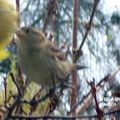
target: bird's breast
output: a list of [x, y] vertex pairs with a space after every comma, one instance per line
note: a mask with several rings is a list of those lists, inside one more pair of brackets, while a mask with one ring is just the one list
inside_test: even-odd
[[25, 73], [28, 79], [28, 80], [37, 82], [37, 83], [42, 85], [43, 86], [52, 86], [51, 77], [52, 71], [54, 71], [54, 66], [53, 68], [54, 61], [50, 60], [52, 59], [49, 60], [49, 56], [48, 58], [44, 53], [41, 53], [40, 51], [38, 52], [33, 53], [35, 52], [24, 53], [26, 52], [23, 53], [19, 52], [19, 63], [23, 72]]

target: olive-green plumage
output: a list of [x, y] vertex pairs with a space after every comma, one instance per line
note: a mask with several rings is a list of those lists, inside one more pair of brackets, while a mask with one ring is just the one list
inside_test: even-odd
[[[69, 75], [70, 75], [73, 70], [77, 69], [78, 66], [75, 64], [70, 63], [64, 60], [64, 53], [61, 52], [57, 46], [46, 38], [42, 31], [39, 30], [35, 28], [27, 27], [23, 27], [25, 28], [22, 28], [16, 32], [17, 38], [18, 56], [19, 63], [22, 70], [27, 76], [28, 80], [32, 80], [44, 87], [48, 87], [49, 88], [53, 86], [53, 82], [54, 80], [55, 84], [59, 83], [61, 79], [62, 80], [64, 79]], [[80, 69], [86, 68], [83, 66], [79, 66], [79, 70]]]

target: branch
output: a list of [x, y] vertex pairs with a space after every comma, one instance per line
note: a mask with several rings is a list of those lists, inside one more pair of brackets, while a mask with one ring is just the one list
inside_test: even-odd
[[3, 120], [8, 120], [10, 118], [13, 111], [15, 107], [16, 107], [20, 100], [22, 95], [20, 88], [20, 87], [14, 77], [12, 73], [10, 73], [12, 79], [18, 90], [18, 94], [15, 98], [14, 102], [13, 103], [8, 109], [5, 115]]
[[49, 0], [48, 6], [48, 10], [45, 20], [43, 27], [43, 31], [45, 32], [47, 25], [50, 21], [50, 19], [54, 14], [55, 16], [58, 6], [58, 1], [56, 0]]
[[[12, 120], [16, 119], [14, 120], [19, 119], [29, 119], [33, 120], [33, 119], [37, 120], [42, 119], [55, 119], [59, 120], [64, 119], [64, 120], [75, 119], [84, 119], [97, 118], [97, 115], [93, 115], [83, 116], [51, 116], [53, 115], [49, 116], [25, 116], [17, 115], [13, 115], [15, 116], [11, 116], [11, 118]], [[120, 109], [117, 110], [104, 113], [104, 116], [106, 116], [118, 113], [119, 115], [120, 113]]]
[[84, 36], [80, 46], [78, 50], [76, 52], [76, 59], [80, 56], [82, 55], [82, 48], [84, 44], [88, 34], [91, 28], [94, 15], [98, 4], [100, 0], [94, 0], [94, 3], [92, 13], [89, 21], [87, 25], [86, 26], [86, 32]]
[[[74, 6], [73, 21], [73, 41], [72, 45], [73, 53], [73, 62], [75, 63], [76, 62], [75, 58], [75, 54], [74, 51], [76, 50], [77, 46], [77, 37], [78, 23], [78, 0], [73, 0], [74, 2]], [[77, 71], [73, 71], [72, 76], [72, 85], [75, 87], [72, 88], [71, 95], [71, 108], [74, 108], [72, 107], [76, 104], [77, 92], [77, 86], [76, 88], [77, 84]], [[72, 111], [73, 115], [77, 114], [76, 113], [75, 111], [76, 110]]]
[[16, 8], [19, 12], [20, 10], [20, 3], [19, 5], [20, 1], [21, 0], [16, 0]]
[[[78, 114], [85, 110], [91, 103], [93, 98], [93, 96], [91, 92], [91, 91], [85, 96], [84, 96], [82, 100], [72, 108], [72, 110], [67, 114], [71, 114], [71, 111], [74, 109], [76, 109], [76, 114]], [[120, 67], [119, 66], [118, 70], [117, 70], [114, 72], [110, 74], [109, 74], [106, 76], [101, 80], [100, 81], [96, 86], [96, 92], [97, 92], [105, 86], [105, 84], [111, 80], [112, 80], [113, 76], [114, 78], [116, 74], [120, 71]]]
[[100, 109], [97, 99], [96, 91], [95, 80], [93, 79], [94, 80], [90, 82], [88, 81], [86, 82], [90, 85], [92, 94], [95, 102], [97, 115], [99, 120], [103, 120], [103, 110]]

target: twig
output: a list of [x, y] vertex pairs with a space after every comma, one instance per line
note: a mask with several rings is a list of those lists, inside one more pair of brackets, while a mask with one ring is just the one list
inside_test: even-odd
[[16, 0], [16, 8], [19, 12], [20, 10], [20, 0]]
[[10, 73], [10, 75], [16, 87], [17, 87], [18, 93], [21, 97], [22, 93], [21, 89], [19, 85], [15, 79], [13, 73]]
[[[20, 115], [16, 116], [11, 115], [12, 112], [18, 103], [20, 103], [20, 98], [21, 100], [20, 92], [19, 95], [15, 97], [15, 101], [14, 102], [8, 110], [4, 118], [4, 120], [8, 120], [10, 118], [14, 119], [18, 118], [25, 119], [37, 119], [44, 118], [48, 119], [46, 118], [59, 119], [63, 119], [61, 118], [65, 119], [69, 119], [82, 118], [80, 119], [84, 118], [88, 118], [97, 117], [97, 115], [87, 116], [83, 116], [75, 117], [77, 116], [71, 117], [65, 116], [67, 117], [59, 116], [61, 117], [53, 116], [40, 116], [36, 117], [26, 116], [18, 116]], [[97, 89], [98, 92], [98, 87], [101, 88], [102, 86], [100, 85], [104, 83], [103, 82], [105, 83], [106, 82], [113, 78], [120, 70], [120, 67], [118, 70], [113, 73], [109, 75], [108, 75], [99, 82], [96, 89]], [[116, 112], [120, 112], [120, 110], [116, 110], [118, 111], [114, 111], [105, 113], [103, 114], [106, 115], [112, 114]], [[11, 73], [13, 81], [14, 82], [15, 81], [14, 77]], [[14, 83], [17, 84], [17, 82]], [[58, 87], [61, 85], [57, 86]], [[20, 85], [16, 85], [18, 86]], [[16, 87], [18, 88], [20, 87]]]
[[[79, 120], [85, 119], [83, 120], [93, 118], [97, 118], [97, 115], [93, 115], [83, 116], [47, 116], [49, 115], [45, 116], [25, 116], [17, 115], [13, 115], [15, 116], [11, 116], [11, 118], [12, 120], [17, 119], [28, 119], [33, 120], [33, 119], [37, 120], [45, 118], [43, 119], [55, 119], [59, 120], [64, 119], [64, 120], [75, 119], [81, 119]], [[104, 116], [112, 115], [113, 114], [120, 113], [120, 109], [117, 110], [104, 113]]]
[[[93, 97], [91, 93], [91, 90], [90, 92], [86, 94], [80, 102], [77, 102], [79, 103], [75, 105], [68, 114], [71, 114], [72, 110], [77, 108], [76, 113], [78, 114], [83, 111], [84, 111], [86, 107], [87, 107], [91, 104]], [[110, 74], [109, 74], [102, 79], [100, 81], [97, 85], [96, 87], [97, 91], [97, 92], [102, 88], [104, 87], [105, 83], [106, 83], [111, 80], [112, 80], [113, 76], [114, 78], [116, 74], [120, 71], [120, 66], [116, 71]]]
[[7, 81], [6, 80], [7, 78], [6, 77], [2, 79], [4, 79], [4, 84], [5, 96], [5, 101], [4, 99], [5, 106], [7, 103]]
[[86, 26], [86, 31], [85, 36], [84, 36], [79, 48], [76, 52], [78, 52], [76, 54], [77, 56], [75, 57], [79, 57], [82, 53], [82, 49], [83, 45], [84, 44], [88, 34], [91, 28], [94, 15], [98, 4], [100, 0], [94, 0], [94, 3], [92, 13], [89, 21], [87, 25]]
[[[23, 104], [27, 104], [34, 105], [44, 101], [50, 96], [50, 93], [49, 92], [41, 98], [37, 99], [38, 100], [32, 99], [31, 101], [25, 100], [20, 100], [20, 103]], [[53, 91], [57, 90], [63, 83], [60, 83], [60, 84], [51, 89]]]
[[49, 22], [51, 17], [56, 14], [56, 11], [58, 7], [58, 1], [56, 0], [49, 0], [48, 6], [48, 10], [45, 20], [43, 27], [43, 31], [45, 32], [47, 25]]
[[18, 94], [15, 98], [14, 102], [13, 103], [8, 109], [5, 115], [3, 120], [8, 120], [10, 118], [13, 111], [16, 106], [19, 102], [22, 95], [21, 92], [20, 88], [14, 77], [12, 73], [10, 73], [10, 75], [14, 83], [17, 87], [18, 91]]
[[93, 79], [94, 80], [90, 82], [88, 81], [86, 82], [90, 85], [92, 94], [95, 102], [97, 115], [99, 120], [103, 120], [103, 112], [99, 107], [99, 105], [97, 100], [96, 91], [95, 80]]

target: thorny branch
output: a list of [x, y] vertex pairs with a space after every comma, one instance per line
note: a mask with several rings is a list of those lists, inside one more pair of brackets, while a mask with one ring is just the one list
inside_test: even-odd
[[[57, 119], [55, 118], [59, 119], [63, 119], [61, 118], [68, 119], [72, 118], [70, 119], [74, 118], [72, 119], [78, 118], [82, 118], [80, 119], [85, 118], [93, 118], [98, 117], [98, 115], [84, 116], [77, 116], [79, 117], [73, 116], [74, 117], [66, 116], [67, 117], [59, 116], [60, 117], [56, 116], [47, 116], [49, 115], [45, 116], [36, 116], [38, 117], [30, 116], [25, 116], [17, 115], [19, 116], [11, 115], [11, 114], [14, 109], [19, 102], [20, 104], [21, 94], [22, 93], [18, 92], [18, 94], [15, 98], [14, 102], [9, 108], [6, 114], [5, 115], [4, 120], [7, 120], [9, 118], [15, 119], [17, 118], [21, 119], [19, 118], [26, 119], [33, 119], [31, 118], [35, 119], [46, 118], [46, 119], [48, 118]], [[105, 82], [107, 82], [113, 78], [120, 70], [120, 67], [118, 70], [113, 73], [108, 75], [101, 80], [96, 86], [96, 93], [100, 88], [104, 87]], [[116, 112], [120, 112], [119, 108], [118, 110], [110, 112], [105, 113], [102, 115], [106, 116], [104, 115], [114, 114]], [[19, 89], [19, 86], [14, 78], [13, 74], [12, 73], [11, 76], [13, 80], [13, 81], [16, 85], [18, 89]], [[89, 97], [90, 94], [92, 97], [93, 97], [90, 91], [86, 96], [86, 97], [85, 99]], [[84, 99], [83, 98], [82, 103], [84, 103]], [[19, 91], [21, 90], [17, 90]]]
[[97, 115], [99, 120], [103, 120], [103, 112], [100, 108], [97, 100], [96, 91], [95, 80], [93, 78], [93, 81], [89, 82], [89, 81], [86, 82], [90, 85], [91, 89], [91, 92], [93, 96], [95, 102]]
[[[75, 105], [71, 110], [71, 111], [68, 112], [68, 115], [71, 114], [72, 110], [76, 109], [76, 114], [78, 114], [84, 111], [92, 102], [93, 96], [91, 92], [91, 91], [83, 97], [81, 101], [77, 102], [79, 103]], [[118, 70], [117, 70], [114, 72], [110, 74], [109, 74], [102, 79], [100, 81], [96, 86], [96, 92], [97, 92], [104, 87], [105, 84], [111, 80], [112, 80], [113, 76], [114, 78], [116, 74], [120, 71], [120, 67], [119, 66]]]

